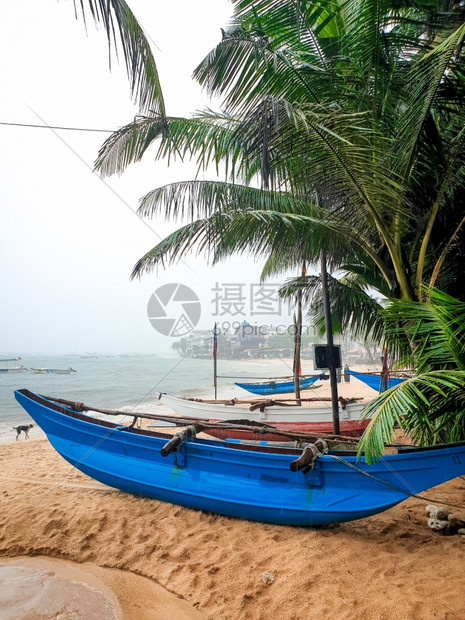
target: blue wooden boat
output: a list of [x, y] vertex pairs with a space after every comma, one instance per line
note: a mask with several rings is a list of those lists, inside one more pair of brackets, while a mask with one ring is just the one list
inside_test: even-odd
[[[293, 393], [295, 388], [294, 381], [270, 381], [256, 384], [248, 383], [236, 383], [234, 384], [254, 394], [261, 395], [269, 395], [276, 394]], [[313, 377], [303, 378], [300, 381], [300, 389], [302, 390], [309, 387], [318, 380], [321, 376], [311, 376]]]
[[185, 506], [239, 518], [279, 524], [307, 526], [348, 521], [370, 516], [390, 508], [410, 496], [465, 473], [465, 443], [442, 447], [417, 449], [407, 448], [396, 454], [387, 455], [370, 465], [350, 454], [333, 452], [317, 457], [312, 466], [297, 471], [292, 465], [303, 452], [295, 448], [277, 447], [192, 438], [165, 457], [161, 453], [172, 436], [154, 431], [123, 426], [79, 412], [80, 407], [65, 406], [24, 389], [15, 392], [16, 399], [45, 432], [51, 444], [65, 459], [82, 472], [103, 483], [123, 491]]
[[[381, 378], [380, 374], [376, 374], [364, 373], [350, 370], [346, 369], [346, 373], [354, 376], [376, 391], [382, 391], [382, 385]], [[398, 385], [404, 381], [402, 378], [390, 377], [387, 381], [387, 388], [393, 387]]]

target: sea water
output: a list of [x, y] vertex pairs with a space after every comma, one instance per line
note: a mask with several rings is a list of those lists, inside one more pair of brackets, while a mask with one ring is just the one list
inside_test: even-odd
[[[0, 442], [14, 440], [16, 434], [12, 427], [33, 422], [14, 397], [14, 390], [26, 388], [36, 393], [83, 403], [98, 408], [136, 410], [144, 412], [167, 410], [159, 403], [156, 394], [157, 390], [173, 395], [213, 398], [213, 359], [170, 358], [151, 355], [31, 355], [22, 354], [21, 364], [29, 371], [20, 373], [0, 373]], [[293, 373], [288, 360], [218, 360], [218, 398], [246, 398], [252, 396], [234, 385], [235, 378], [288, 376]], [[64, 369], [70, 367], [77, 371], [68, 375], [52, 374], [33, 374], [30, 368], [43, 368]], [[306, 362], [303, 372], [312, 372], [311, 362]], [[41, 431], [35, 427], [30, 432], [31, 437], [38, 436]]]

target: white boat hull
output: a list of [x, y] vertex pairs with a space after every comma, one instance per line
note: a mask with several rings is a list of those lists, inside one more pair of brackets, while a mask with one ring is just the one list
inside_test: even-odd
[[31, 368], [31, 372], [35, 374], [55, 374], [68, 375], [72, 373], [77, 372], [71, 368], [65, 369], [58, 369], [36, 368]]
[[[264, 406], [262, 412], [259, 408], [250, 412], [250, 405], [236, 404], [210, 403], [170, 396], [162, 393], [157, 393], [159, 400], [181, 416], [197, 418], [207, 418], [211, 420], [242, 420], [246, 419], [254, 422], [270, 424], [283, 430], [327, 433], [331, 433], [333, 420], [331, 404], [328, 402], [298, 406]], [[340, 404], [339, 409], [340, 430], [341, 434], [360, 434], [370, 421], [359, 419], [367, 401], [347, 404], [344, 410]]]

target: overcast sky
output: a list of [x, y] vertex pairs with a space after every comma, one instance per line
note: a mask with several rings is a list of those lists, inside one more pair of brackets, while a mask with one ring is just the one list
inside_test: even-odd
[[[165, 183], [193, 178], [193, 168], [188, 165], [155, 163], [149, 157], [117, 177], [102, 180], [92, 172], [93, 163], [106, 134], [26, 128], [0, 125], [0, 194], [1, 216], [0, 239], [0, 279], [1, 301], [0, 354], [90, 352], [168, 352], [173, 340], [157, 333], [147, 320], [147, 303], [153, 291], [162, 284], [177, 282], [189, 285], [199, 295], [203, 309], [199, 327], [210, 328], [215, 319], [212, 301], [215, 282], [252, 284], [259, 280], [260, 265], [241, 258], [212, 268], [192, 258], [172, 269], [131, 282], [128, 277], [135, 262], [174, 226], [163, 221], [149, 221], [150, 229], [134, 215], [140, 197], [150, 190]], [[129, 122], [138, 111], [131, 100], [124, 65], [109, 68], [105, 33], [89, 22], [87, 34], [82, 20], [75, 20], [72, 0], [2, 0], [0, 32], [1, 122], [42, 124], [113, 130]], [[220, 39], [220, 30], [227, 22], [233, 9], [227, 0], [188, 0], [164, 1], [130, 0], [129, 4], [152, 40], [169, 115], [186, 115], [211, 103], [190, 77], [195, 66]], [[222, 320], [252, 318], [248, 316], [222, 316]]]

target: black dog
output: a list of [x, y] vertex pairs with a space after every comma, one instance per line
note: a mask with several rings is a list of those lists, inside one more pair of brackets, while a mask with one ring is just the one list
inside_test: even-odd
[[18, 440], [21, 432], [25, 432], [25, 439], [29, 439], [29, 430], [33, 427], [33, 423], [28, 425], [21, 425], [17, 427], [13, 427], [17, 432], [16, 438], [16, 442]]

